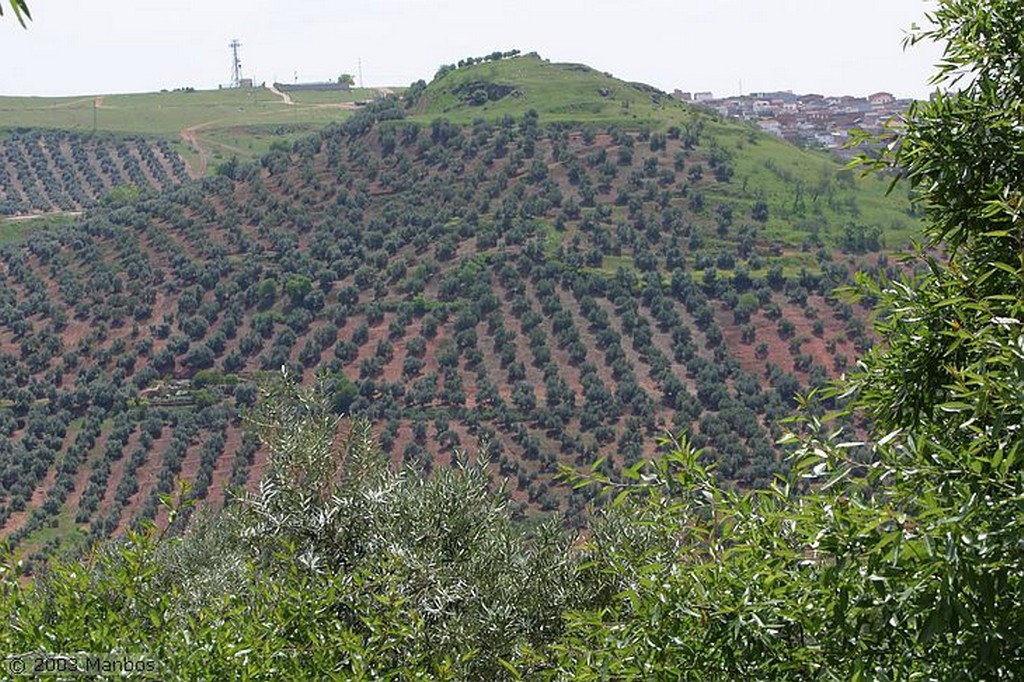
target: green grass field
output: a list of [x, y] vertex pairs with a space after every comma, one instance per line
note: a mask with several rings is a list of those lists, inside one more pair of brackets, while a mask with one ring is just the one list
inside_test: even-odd
[[265, 88], [256, 88], [249, 90], [233, 89], [208, 91], [107, 95], [73, 98], [0, 97], [0, 128], [32, 127], [91, 131], [95, 120], [96, 129], [103, 131], [176, 137], [182, 129], [200, 124], [237, 125], [265, 122], [267, 117], [276, 118], [290, 109], [275, 95]]
[[[917, 231], [917, 219], [910, 215], [910, 203], [903, 188], [898, 186], [889, 197], [885, 195], [890, 181], [875, 174], [865, 175], [860, 169], [842, 169], [827, 152], [800, 149], [782, 140], [739, 124], [720, 123], [708, 127], [708, 131], [735, 159], [735, 174], [731, 184], [721, 191], [723, 196], [728, 196], [746, 186], [760, 192], [771, 207], [771, 216], [767, 224], [767, 236], [788, 243], [799, 243], [813, 226], [817, 226], [823, 237], [836, 237], [844, 225], [879, 226], [884, 240], [889, 246], [907, 243]], [[749, 211], [751, 202], [731, 197], [739, 208]], [[718, 197], [709, 194], [709, 202], [713, 205]]]
[[49, 214], [36, 217], [24, 218], [0, 218], [0, 246], [20, 241], [35, 231], [59, 227], [71, 223], [75, 218], [74, 214]]
[[[373, 88], [354, 88], [347, 91], [326, 91], [304, 90], [288, 92], [289, 96], [294, 103], [300, 105], [320, 105], [341, 104], [372, 100], [380, 91]], [[402, 89], [393, 89], [395, 93]]]

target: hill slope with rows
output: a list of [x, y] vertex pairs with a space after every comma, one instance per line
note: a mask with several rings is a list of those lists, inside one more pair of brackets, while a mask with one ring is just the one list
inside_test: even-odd
[[224, 164], [219, 175], [132, 200], [113, 200], [64, 229], [39, 232], [0, 251], [0, 529], [25, 551], [41, 552], [120, 532], [146, 518], [163, 522], [158, 501], [180, 478], [193, 482], [192, 496], [211, 506], [258, 481], [263, 460], [254, 441], [242, 433], [239, 411], [255, 402], [258, 376], [285, 367], [309, 381], [322, 374], [339, 412], [367, 414], [393, 459], [417, 462], [424, 471], [451, 465], [456, 450], [486, 453], [524, 512], [581, 510], [587, 498], [551, 482], [559, 463], [624, 468], [653, 452], [663, 431], [687, 431], [726, 476], [744, 485], [764, 485], [782, 465], [774, 441], [799, 389], [826, 381], [871, 343], [864, 313], [830, 294], [855, 268], [888, 268], [881, 246], [914, 220], [901, 199], [877, 200], [875, 180], [861, 180], [827, 160], [683, 107], [660, 130], [546, 120], [534, 110], [462, 126], [443, 119], [401, 120], [418, 105], [390, 99], [253, 164]]
[[63, 131], [20, 130], [0, 139], [0, 215], [19, 215], [60, 211], [75, 211], [90, 207], [116, 187], [127, 185], [158, 190], [179, 184], [188, 178], [184, 162], [165, 140], [133, 136], [120, 138], [104, 135], [95, 136]]

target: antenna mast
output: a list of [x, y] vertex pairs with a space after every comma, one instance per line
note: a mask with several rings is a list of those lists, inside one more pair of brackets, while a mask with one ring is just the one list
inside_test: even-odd
[[229, 47], [232, 51], [232, 73], [230, 82], [230, 86], [236, 88], [240, 87], [242, 78], [241, 63], [239, 53], [239, 49], [242, 45], [238, 39], [233, 39], [229, 45]]

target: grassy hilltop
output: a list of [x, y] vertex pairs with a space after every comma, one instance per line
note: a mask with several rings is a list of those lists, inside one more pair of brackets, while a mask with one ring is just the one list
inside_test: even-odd
[[531, 54], [457, 68], [433, 80], [413, 110], [416, 118], [426, 120], [434, 116], [445, 116], [454, 122], [469, 123], [477, 117], [494, 118], [506, 115], [521, 116], [531, 110], [537, 111], [547, 122], [591, 123], [660, 128], [684, 122], [691, 117], [690, 108], [651, 86], [622, 81], [583, 64], [553, 63]]

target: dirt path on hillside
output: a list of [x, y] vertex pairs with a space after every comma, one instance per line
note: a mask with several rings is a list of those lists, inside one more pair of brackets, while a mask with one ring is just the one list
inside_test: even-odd
[[77, 210], [73, 211], [53, 211], [37, 213], [13, 215], [0, 217], [0, 222], [20, 222], [38, 218], [62, 216], [77, 217], [83, 214], [83, 210]]
[[218, 141], [209, 139], [203, 140], [204, 144], [216, 146], [233, 154], [244, 156], [250, 152], [242, 148]]
[[294, 106], [294, 103], [289, 95], [277, 89], [275, 85], [271, 84], [268, 89], [274, 94], [282, 99], [282, 101], [285, 105]]
[[205, 175], [209, 164], [209, 152], [199, 142], [197, 131], [201, 126], [207, 124], [197, 124], [181, 130], [180, 135], [183, 141], [184, 141], [195, 150], [199, 157], [196, 167], [192, 169], [191, 164], [186, 163], [189, 176], [193, 178], [200, 178]]
[[85, 103], [93, 101], [94, 97], [86, 97], [65, 102], [56, 103], [40, 108], [49, 109], [60, 109], [75, 108]]
[[[235, 153], [244, 154], [245, 150], [217, 141], [200, 139], [199, 131], [232, 120], [224, 118], [206, 121], [188, 126], [180, 131], [180, 137], [185, 142], [198, 154], [199, 160], [195, 167], [187, 163], [189, 177], [196, 178], [204, 177], [208, 169], [212, 152], [207, 145], [214, 145]], [[361, 108], [356, 103], [352, 102], [308, 104], [300, 104], [293, 101], [290, 96], [271, 85], [268, 90], [281, 98], [283, 104], [304, 109], [338, 109], [355, 110]], [[379, 88], [378, 92], [385, 94], [391, 94], [391, 90], [387, 88]], [[264, 112], [259, 116], [272, 116], [279, 112]]]

